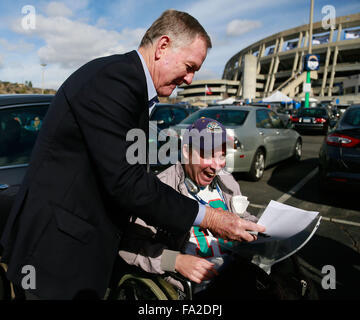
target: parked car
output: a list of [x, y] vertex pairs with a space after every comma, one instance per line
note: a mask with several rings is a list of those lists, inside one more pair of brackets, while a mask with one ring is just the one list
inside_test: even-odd
[[155, 105], [155, 106], [150, 115], [150, 121], [157, 121], [157, 125], [160, 131], [161, 130], [168, 128], [180, 122], [199, 108], [183, 104], [167, 104], [159, 103]]
[[268, 108], [277, 113], [285, 125], [289, 124], [288, 123], [291, 119], [290, 115], [286, 108], [280, 103], [273, 102], [267, 103], [263, 103], [253, 103], [249, 104], [252, 106], [259, 107], [264, 107]]
[[348, 104], [339, 104], [335, 105], [335, 106], [339, 112], [339, 116], [341, 117], [343, 115], [347, 108], [348, 108], [352, 105]]
[[25, 174], [33, 147], [44, 117], [54, 95], [19, 95], [0, 95], [0, 236], [4, 226], [16, 194]]
[[[158, 153], [162, 145], [168, 141], [167, 129], [171, 126], [176, 125], [187, 117], [192, 113], [198, 110], [200, 108], [185, 103], [173, 104], [157, 103], [151, 112], [150, 116], [149, 133], [149, 146], [150, 164], [150, 168], [156, 173], [166, 168], [161, 162], [160, 158], [162, 157]], [[153, 163], [155, 158], [157, 159], [156, 163]]]
[[326, 187], [329, 183], [336, 184], [353, 184], [359, 186], [360, 184], [360, 105], [353, 105], [347, 109], [337, 124], [333, 131], [326, 136], [320, 149], [319, 156], [319, 172], [322, 185]]
[[292, 117], [292, 122], [294, 125], [295, 130], [302, 132], [316, 132], [314, 131], [320, 132], [326, 135], [330, 127], [330, 121], [333, 117], [329, 112], [327, 108], [321, 107], [312, 107], [310, 108], [303, 108], [299, 109], [296, 116]]
[[301, 137], [296, 131], [291, 128], [292, 125], [286, 126], [275, 112], [267, 108], [261, 107], [255, 108], [251, 106], [222, 106], [202, 109], [194, 113], [177, 125], [171, 128], [181, 137], [181, 130], [186, 128], [195, 121], [202, 117], [208, 117], [217, 120], [225, 126], [228, 135], [232, 136], [234, 140], [234, 144], [233, 148], [228, 148], [226, 158], [227, 165], [226, 168], [229, 172], [246, 172], [252, 181], [256, 181], [261, 179], [265, 168], [270, 165], [280, 161], [291, 157], [299, 161], [302, 153], [302, 141]]

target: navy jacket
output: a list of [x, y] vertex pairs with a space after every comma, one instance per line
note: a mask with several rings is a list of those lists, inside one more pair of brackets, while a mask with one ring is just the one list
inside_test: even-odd
[[1, 243], [4, 249], [2, 261], [8, 264], [8, 278], [20, 287], [24, 275], [21, 271], [25, 265], [32, 265], [36, 272], [36, 288], [30, 292], [44, 299], [71, 299], [82, 290], [91, 290], [103, 297], [109, 282], [123, 231], [132, 215], [140, 217], [149, 224], [164, 228], [175, 234], [187, 232], [191, 227], [198, 211], [197, 202], [181, 195], [168, 186], [160, 182], [156, 176], [147, 172], [143, 164], [130, 165], [126, 159], [126, 150], [133, 142], [126, 142], [126, 134], [130, 129], [140, 128], [148, 133], [148, 100], [145, 74], [136, 50], [129, 53], [96, 59], [86, 64], [71, 75], [59, 89], [49, 109], [35, 145], [29, 167], [5, 228]]

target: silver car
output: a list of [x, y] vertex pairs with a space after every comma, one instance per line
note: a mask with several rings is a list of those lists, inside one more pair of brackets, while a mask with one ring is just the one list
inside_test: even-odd
[[170, 128], [176, 131], [179, 136], [181, 136], [181, 130], [186, 128], [195, 121], [203, 116], [217, 120], [225, 126], [228, 134], [234, 138], [234, 144], [233, 148], [227, 149], [226, 162], [227, 164], [226, 169], [230, 172], [246, 172], [251, 180], [256, 181], [261, 180], [265, 168], [275, 163], [283, 160], [289, 158], [299, 161], [302, 153], [302, 140], [300, 135], [296, 131], [292, 129], [292, 123], [286, 126], [275, 112], [265, 107], [237, 106], [221, 106], [217, 107], [206, 108], [195, 112], [177, 125]]

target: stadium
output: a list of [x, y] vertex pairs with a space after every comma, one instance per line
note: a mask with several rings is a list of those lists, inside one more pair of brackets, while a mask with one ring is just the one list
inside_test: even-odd
[[[303, 85], [306, 81], [306, 73], [303, 69], [304, 56], [309, 52], [309, 24], [307, 24], [274, 34], [250, 45], [232, 56], [226, 64], [224, 70], [222, 80], [194, 81], [190, 86], [181, 86], [184, 90], [179, 93], [186, 102], [196, 99], [207, 100], [221, 99], [232, 96], [237, 98], [258, 101], [277, 91], [281, 92], [295, 100], [301, 100], [305, 95]], [[340, 103], [360, 103], [360, 13], [337, 17], [333, 28], [325, 30], [321, 21], [313, 23], [312, 53], [320, 56], [320, 67], [318, 71], [311, 71], [311, 96], [321, 101], [328, 100]], [[210, 86], [212, 93], [211, 97], [204, 94]]]

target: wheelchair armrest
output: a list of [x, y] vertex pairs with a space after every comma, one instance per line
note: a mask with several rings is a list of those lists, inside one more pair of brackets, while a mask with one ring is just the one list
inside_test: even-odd
[[193, 296], [193, 288], [192, 281], [188, 279], [179, 273], [175, 272], [167, 272], [165, 273], [181, 283], [183, 285], [184, 289], [185, 296], [186, 296], [188, 300], [192, 300]]

